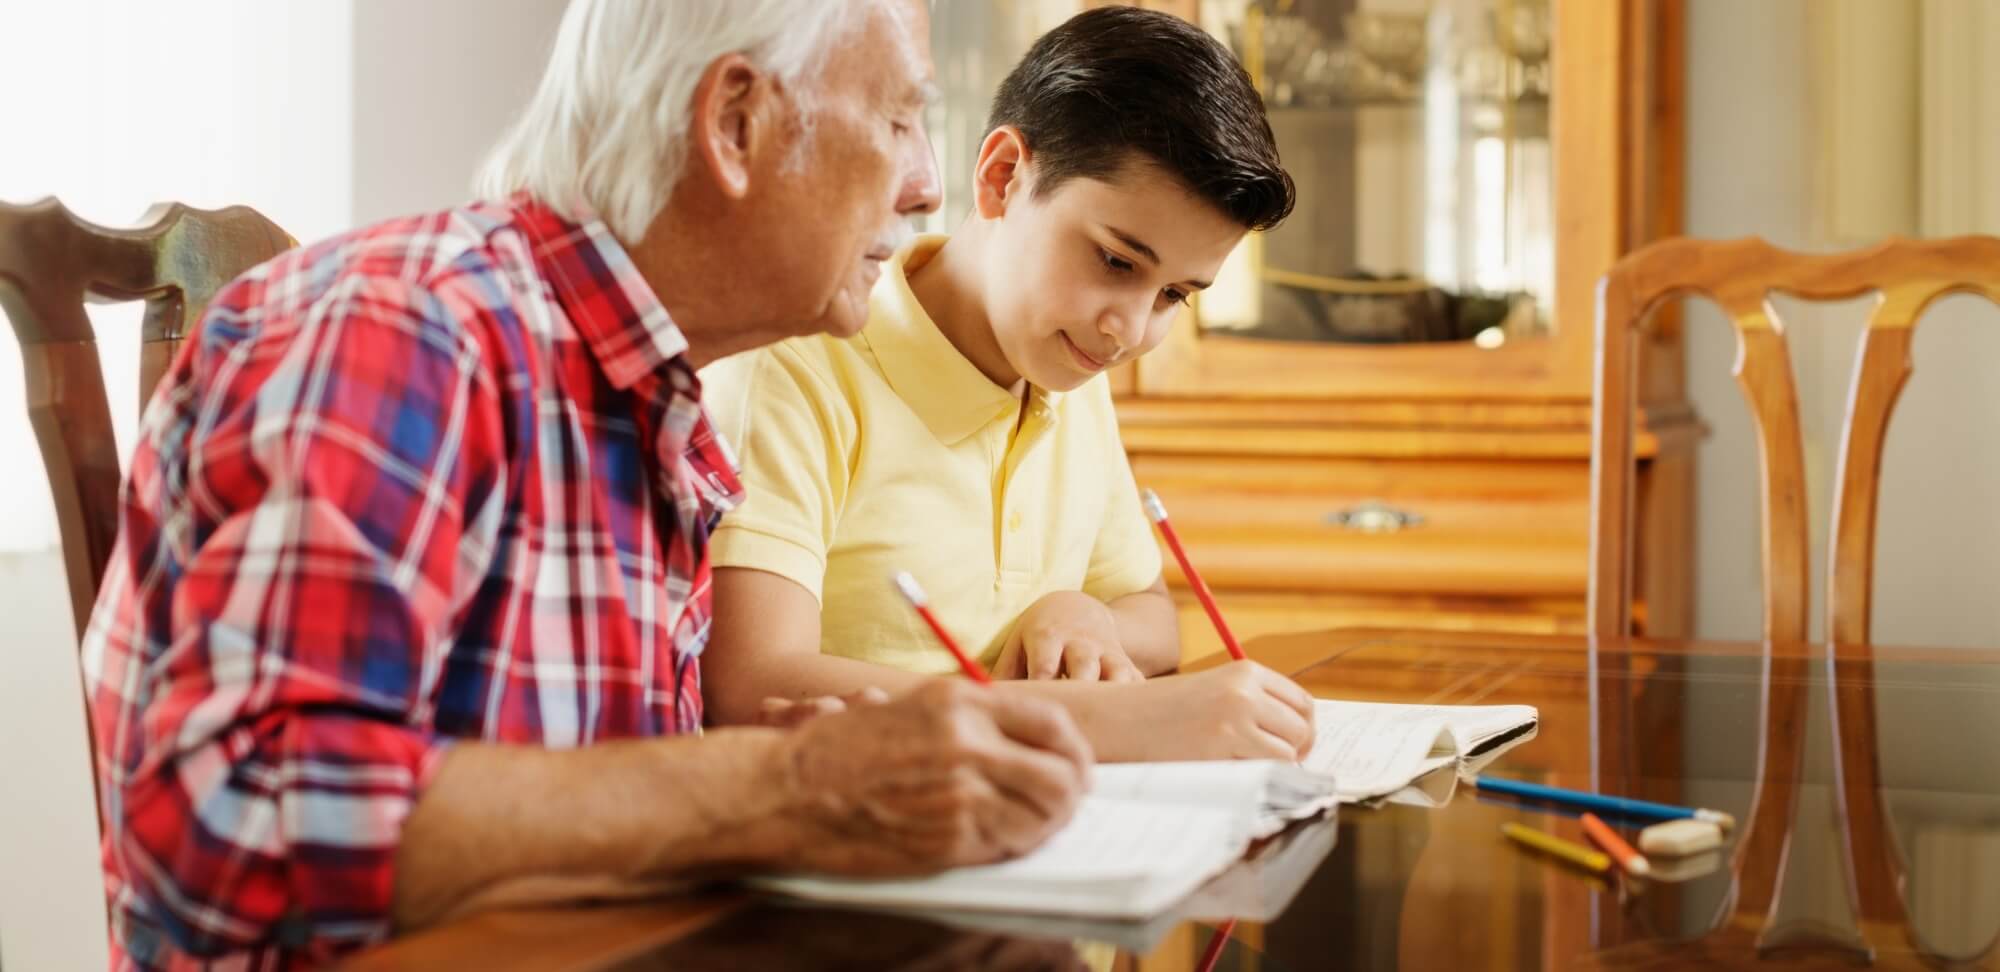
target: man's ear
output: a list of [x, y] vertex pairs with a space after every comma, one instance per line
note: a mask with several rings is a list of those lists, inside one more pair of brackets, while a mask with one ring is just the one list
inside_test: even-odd
[[698, 157], [713, 176], [717, 188], [726, 198], [741, 199], [749, 190], [756, 157], [774, 143], [774, 112], [777, 93], [772, 79], [737, 52], [718, 57], [704, 71], [692, 96], [688, 152]]
[[1007, 206], [1027, 193], [1027, 165], [1029, 161], [1029, 151], [1022, 133], [1015, 126], [1007, 125], [996, 128], [983, 139], [976, 162], [974, 176], [974, 210], [981, 218], [996, 219], [1004, 215]]

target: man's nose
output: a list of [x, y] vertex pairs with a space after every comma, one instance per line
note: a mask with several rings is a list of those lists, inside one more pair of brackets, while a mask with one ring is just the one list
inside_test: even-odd
[[941, 183], [932, 147], [926, 135], [918, 134], [907, 153], [908, 158], [896, 205], [897, 212], [906, 216], [937, 211], [941, 204]]

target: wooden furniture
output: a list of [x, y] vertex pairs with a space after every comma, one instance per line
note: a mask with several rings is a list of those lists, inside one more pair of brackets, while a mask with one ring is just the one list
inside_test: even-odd
[[[2000, 646], [1983, 650], [1875, 649], [1873, 666], [1827, 665], [1824, 646], [1461, 633], [1338, 631], [1256, 639], [1248, 652], [1319, 694], [1387, 701], [1537, 705], [1542, 717], [1539, 737], [1503, 756], [1491, 771], [1561, 786], [1660, 799], [1698, 791], [1704, 804], [1747, 818], [1758, 793], [1824, 787], [1837, 765], [1824, 755], [1797, 768], [1746, 769], [1731, 753], [1766, 731], [1763, 698], [1772, 660], [1806, 692], [1868, 691], [1889, 711], [1912, 714], [1946, 705], [2000, 705]], [[1642, 891], [1588, 878], [1520, 850], [1497, 834], [1500, 823], [1516, 819], [1581, 841], [1574, 819], [1462, 791], [1444, 808], [1343, 808], [1337, 842], [1280, 918], [1245, 924], [1218, 967], [1288, 969], [1746, 968], [1760, 965], [1759, 939], [1793, 943], [1786, 968], [1852, 968], [1853, 954], [1827, 946], [1840, 936], [1796, 934], [1828, 916], [1778, 920], [1713, 912], [1745, 863], [1740, 855], [1713, 873], [1678, 884], [1654, 882]], [[551, 969], [699, 967], [682, 960], [697, 955], [716, 966], [812, 968], [1061, 968], [1042, 947], [1089, 939], [1088, 929], [961, 924], [773, 906], [747, 894], [668, 899], [602, 908], [556, 908], [478, 916], [409, 937], [358, 958], [348, 968], [370, 970], [467, 966]], [[1863, 916], [1858, 925], [1874, 944], [1874, 968], [2000, 968], [2000, 952], [1990, 944], [1940, 949], [1924, 945], [1924, 935], [1893, 935], [1893, 923]], [[1831, 816], [1801, 815], [1783, 832], [1793, 859], [1810, 858], [1842, 881], [1843, 824]], [[1122, 954], [1119, 967], [1154, 971], [1191, 969], [1210, 936], [1207, 921], [1179, 926], [1143, 955]], [[1991, 773], [1968, 771], [1923, 783], [1949, 795], [2000, 837], [2000, 790]], [[1991, 902], [2000, 891], [2000, 872], [1965, 868], [1965, 897]], [[1931, 926], [1957, 908], [1956, 900], [1934, 900], [1905, 917], [1902, 928]], [[1610, 732], [1654, 733], [1646, 746], [1623, 746]], [[1998, 910], [1972, 931], [1982, 940], [2000, 927]], [[1843, 735], [1843, 762], [1870, 741]], [[1807, 729], [1832, 729], [1824, 712], [1807, 714]], [[1949, 837], [1963, 828], [1922, 828], [1919, 836]], [[1941, 748], [1964, 742], [1953, 737], [1933, 740]]]
[[77, 218], [52, 198], [25, 207], [0, 203], [0, 304], [18, 339], [24, 359], [28, 406], [55, 502], [75, 625], [81, 637], [116, 536], [121, 472], [97, 351], [97, 337], [84, 310], [85, 302], [145, 301], [146, 307], [140, 334], [140, 401], [146, 401], [187, 332], [219, 288], [244, 271], [295, 245], [289, 235], [245, 206], [209, 212], [169, 203], [153, 207], [137, 229], [109, 229]]
[[[1239, 635], [1350, 625], [1542, 632], [1582, 632], [1587, 593], [1593, 285], [1622, 253], [1679, 229], [1683, 65], [1681, 0], [1557, 0], [1552, 6], [1523, 3], [1457, 4], [1461, 20], [1545, 13], [1554, 82], [1539, 110], [1548, 121], [1554, 244], [1549, 332], [1510, 337], [1498, 348], [1462, 341], [1386, 345], [1262, 339], [1206, 327], [1201, 302], [1174, 325], [1164, 345], [1115, 376], [1123, 435], [1138, 481], [1157, 490]], [[1639, 504], [1633, 612], [1648, 633], [1673, 636], [1691, 625], [1690, 548], [1696, 422], [1684, 399], [1679, 331], [1670, 321], [1646, 338], [1636, 489]], [[1272, 107], [1286, 159], [1358, 185], [1355, 129], [1388, 109], [1366, 103], [1347, 113]], [[1354, 246], [1356, 212], [1330, 211], [1302, 190], [1300, 209], [1266, 244], [1267, 251], [1288, 234], [1314, 233], [1294, 254]], [[1169, 559], [1168, 574], [1183, 607], [1184, 658], [1199, 657], [1219, 644]], [[1255, 5], [1273, 11], [1324, 8], [1319, 23], [1338, 24], [1346, 0]], [[1142, 5], [1194, 18], [1207, 9], [1193, 0], [1147, 0]], [[1345, 137], [1346, 162], [1324, 145]], [[1302, 277], [1271, 266], [1265, 279]]]
[[[1807, 519], [1803, 436], [1785, 328], [1769, 298], [1774, 291], [1823, 302], [1877, 293], [1857, 362], [1837, 464], [1827, 582], [1827, 625], [1835, 661], [1865, 669], [1873, 663], [1870, 624], [1877, 501], [1884, 440], [1898, 396], [1912, 370], [1910, 348], [1916, 322], [1933, 302], [1955, 292], [1979, 293], [2000, 304], [2000, 238], [1964, 237], [1929, 241], [1891, 239], [1869, 249], [1817, 256], [1787, 252], [1758, 239], [1661, 241], [1625, 257], [1604, 277], [1599, 291], [1594, 537], [1590, 605], [1592, 631], [1612, 637], [1630, 631], [1633, 582], [1635, 342], [1650, 313], [1681, 293], [1704, 295], [1719, 305], [1736, 329], [1739, 350], [1735, 372], [1758, 432], [1762, 519], [1764, 637], [1773, 643], [1802, 642], [1808, 636], [1810, 528]], [[1865, 676], [1843, 682], [1830, 702], [1845, 751], [1858, 754], [1837, 764], [1842, 785], [1838, 798], [1853, 841], [1855, 908], [1869, 919], [1901, 926], [1908, 910], [1903, 859], [1881, 803], [1877, 708]], [[1773, 767], [1797, 767], [1805, 744], [1799, 727], [1807, 701], [1802, 683], [1779, 672], [1762, 757]], [[1744, 849], [1756, 848], [1738, 910], [1775, 910], [1783, 844], [1745, 840]], [[1757, 805], [1750, 831], [1786, 830], [1794, 810], [1783, 787]]]

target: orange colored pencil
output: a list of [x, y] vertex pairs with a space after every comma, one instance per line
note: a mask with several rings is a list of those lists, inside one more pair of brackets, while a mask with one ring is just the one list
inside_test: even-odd
[[1583, 828], [1588, 837], [1628, 873], [1637, 877], [1646, 877], [1650, 872], [1650, 865], [1644, 856], [1623, 839], [1599, 817], [1586, 811], [1581, 817]]

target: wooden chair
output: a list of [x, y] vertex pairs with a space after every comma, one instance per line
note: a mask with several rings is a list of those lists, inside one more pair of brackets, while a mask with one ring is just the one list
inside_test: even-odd
[[77, 218], [53, 198], [26, 206], [0, 203], [0, 305], [18, 338], [24, 360], [28, 407], [55, 501], [74, 621], [79, 638], [86, 624], [116, 535], [121, 473], [92, 326], [84, 310], [84, 302], [146, 302], [140, 335], [140, 402], [145, 403], [189, 329], [221, 286], [253, 266], [297, 244], [274, 224], [246, 206], [207, 212], [172, 203], [155, 206], [136, 229], [108, 229]]
[[[1767, 643], [1805, 643], [1809, 633], [1809, 531], [1799, 404], [1782, 323], [1768, 297], [1778, 291], [1811, 300], [1836, 301], [1877, 292], [1859, 355], [1838, 460], [1827, 583], [1827, 630], [1833, 646], [1826, 659], [1836, 742], [1837, 802], [1846, 839], [1849, 899], [1864, 928], [1897, 927], [1912, 938], [1904, 889], [1904, 866], [1881, 797], [1870, 645], [1874, 539], [1883, 444], [1893, 408], [1912, 369], [1910, 350], [1915, 323], [1931, 303], [1954, 292], [1978, 293], [2000, 304], [2000, 238], [1966, 237], [1925, 242], [1896, 238], [1867, 249], [1819, 256], [1787, 252], [1758, 239], [1715, 241], [1672, 239], [1650, 245], [1622, 258], [1600, 282], [1598, 294], [1589, 630], [1601, 637], [1623, 637], [1632, 630], [1635, 372], [1638, 327], [1665, 301], [1688, 292], [1712, 298], [1730, 319], [1739, 339], [1735, 372], [1758, 433], [1762, 511], [1763, 635]], [[1786, 932], [1773, 926], [1803, 755], [1806, 696], [1804, 673], [1770, 668], [1793, 663], [1771, 658], [1767, 666], [1757, 796], [1737, 844], [1733, 925], [1757, 930], [1759, 947], [1784, 946]], [[1867, 951], [1866, 941], [1832, 941], [1822, 936], [1818, 942]]]

